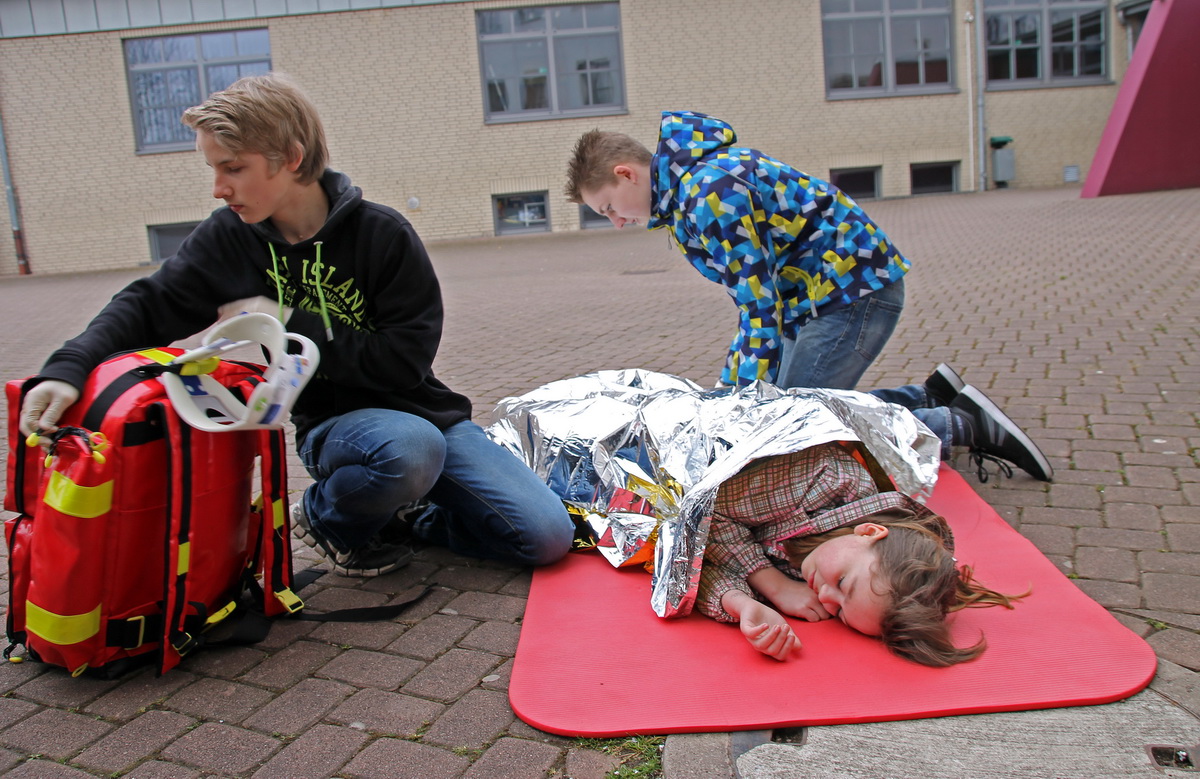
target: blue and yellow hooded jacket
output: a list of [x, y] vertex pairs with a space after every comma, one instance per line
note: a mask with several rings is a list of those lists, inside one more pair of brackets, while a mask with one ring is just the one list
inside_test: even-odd
[[842, 307], [901, 278], [911, 266], [853, 199], [831, 184], [797, 170], [754, 149], [735, 147], [735, 131], [721, 120], [694, 112], [663, 112], [658, 148], [651, 163], [652, 195], [650, 229], [668, 226], [688, 261], [707, 278], [725, 286], [739, 308], [740, 321], [722, 377], [723, 383], [744, 385], [758, 379], [775, 380], [783, 335], [793, 337], [804, 322]]

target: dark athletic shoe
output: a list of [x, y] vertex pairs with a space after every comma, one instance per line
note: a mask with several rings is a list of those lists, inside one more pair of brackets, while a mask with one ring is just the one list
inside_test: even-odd
[[303, 508], [302, 501], [296, 501], [291, 508], [291, 514], [293, 535], [330, 562], [335, 573], [348, 577], [365, 578], [387, 574], [408, 564], [414, 556], [412, 548], [406, 544], [383, 541], [377, 537], [363, 547], [347, 552], [340, 551], [313, 529]]
[[939, 406], [950, 406], [964, 387], [965, 383], [954, 369], [944, 363], [940, 363], [929, 377], [924, 381], [923, 386], [930, 398]]
[[988, 480], [983, 465], [983, 457], [1009, 461], [1039, 480], [1050, 482], [1053, 477], [1053, 470], [1047, 459], [1026, 433], [989, 398], [977, 388], [971, 385], [965, 385], [950, 406], [952, 412], [957, 412], [970, 421], [973, 432], [973, 439], [970, 445], [972, 457], [979, 467], [981, 481]]

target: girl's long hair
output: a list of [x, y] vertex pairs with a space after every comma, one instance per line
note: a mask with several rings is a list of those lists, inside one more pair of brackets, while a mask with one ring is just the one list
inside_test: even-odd
[[[891, 596], [883, 615], [881, 638], [891, 652], [928, 666], [947, 666], [973, 659], [985, 650], [986, 642], [983, 638], [970, 647], [958, 647], [952, 642], [946, 617], [949, 613], [964, 608], [994, 606], [1013, 607], [1013, 603], [1028, 594], [1007, 595], [980, 585], [969, 565], [958, 566], [953, 556], [953, 536], [944, 518], [931, 513], [920, 516], [907, 510], [899, 509], [866, 516], [854, 524], [872, 522], [889, 527], [889, 533], [875, 542], [877, 580], [883, 582]], [[788, 539], [783, 543], [791, 564], [797, 568], [806, 555], [827, 539], [854, 533], [854, 525], [847, 525], [817, 535]]]

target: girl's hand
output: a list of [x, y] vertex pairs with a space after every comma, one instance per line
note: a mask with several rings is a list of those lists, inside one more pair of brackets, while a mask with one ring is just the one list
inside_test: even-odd
[[781, 586], [769, 597], [772, 602], [782, 613], [812, 622], [828, 619], [832, 616], [822, 605], [818, 599], [817, 595], [807, 584], [790, 579], [786, 579], [786, 584]]
[[777, 660], [786, 660], [794, 650], [801, 648], [801, 642], [783, 616], [769, 606], [761, 603], [742, 592], [734, 590], [723, 596], [722, 602], [725, 609], [732, 615], [738, 617], [740, 630], [747, 640], [756, 650]]
[[784, 614], [800, 618], [810, 622], [814, 622], [830, 618], [831, 614], [822, 606], [815, 592], [805, 583], [792, 579], [773, 567], [765, 567], [751, 574], [747, 580], [751, 587], [760, 593]]

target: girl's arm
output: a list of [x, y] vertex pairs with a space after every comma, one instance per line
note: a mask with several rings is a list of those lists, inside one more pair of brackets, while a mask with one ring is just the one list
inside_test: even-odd
[[746, 578], [752, 588], [772, 602], [782, 613], [812, 622], [828, 619], [832, 616], [820, 603], [815, 592], [804, 583], [790, 578], [773, 566], [769, 566], [755, 571]]
[[740, 629], [747, 640], [756, 650], [777, 660], [785, 660], [792, 652], [800, 647], [801, 643], [784, 617], [773, 609], [739, 590], [729, 590], [721, 597], [721, 604], [724, 609], [738, 620]]

